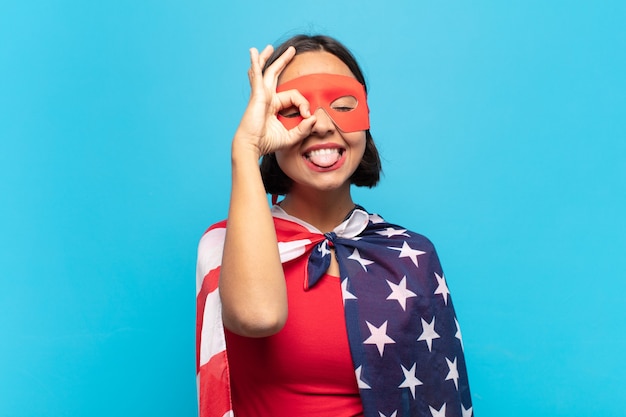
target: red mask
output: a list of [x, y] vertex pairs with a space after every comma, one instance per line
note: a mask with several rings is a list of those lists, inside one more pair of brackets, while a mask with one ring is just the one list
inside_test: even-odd
[[[322, 73], [323, 74], [312, 74], [299, 77], [277, 86], [277, 92], [296, 89], [309, 101], [311, 114], [315, 112], [318, 108], [322, 108], [341, 131], [346, 132], [353, 132], [369, 129], [369, 110], [367, 104], [365, 88], [359, 81], [352, 77], [342, 75]], [[297, 126], [303, 119], [296, 107], [280, 111], [277, 117], [288, 130]]]

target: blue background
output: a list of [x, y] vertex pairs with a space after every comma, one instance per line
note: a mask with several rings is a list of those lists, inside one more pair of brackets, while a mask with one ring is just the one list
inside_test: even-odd
[[476, 416], [624, 416], [625, 375], [626, 207], [626, 3], [622, 1], [333, 1], [275, 3], [228, 1], [80, 1], [2, 0], [0, 20], [0, 416], [194, 416], [196, 412], [195, 363], [195, 259], [197, 242], [206, 227], [226, 215], [229, 186], [229, 143], [247, 100], [248, 47], [263, 47], [300, 31], [328, 33], [345, 42], [359, 59], [369, 82], [372, 131], [383, 157], [385, 177], [375, 190], [355, 190], [356, 199], [370, 210], [431, 237], [438, 249], [462, 325]]

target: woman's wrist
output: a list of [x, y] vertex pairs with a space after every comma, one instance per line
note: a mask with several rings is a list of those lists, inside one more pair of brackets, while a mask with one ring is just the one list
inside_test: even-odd
[[258, 140], [254, 140], [254, 138], [249, 138], [244, 136], [240, 134], [236, 134], [232, 142], [231, 148], [231, 152], [233, 160], [246, 159], [253, 159], [256, 163], [260, 159], [262, 155], [258, 145], [257, 144]]

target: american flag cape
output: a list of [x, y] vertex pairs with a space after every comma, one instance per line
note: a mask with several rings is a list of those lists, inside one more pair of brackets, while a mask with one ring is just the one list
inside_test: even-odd
[[[432, 243], [425, 237], [389, 223], [357, 206], [348, 218], [332, 232], [323, 234], [313, 227], [287, 214], [278, 206], [273, 206], [273, 213], [282, 263], [304, 256], [309, 257], [307, 269], [304, 273], [304, 288], [311, 288], [323, 276], [330, 263], [331, 247], [335, 249], [339, 267], [348, 338], [365, 417], [472, 417], [473, 413], [461, 333], [445, 278]], [[218, 281], [226, 224], [224, 220], [210, 227], [201, 239], [198, 250], [197, 277], [197, 376], [200, 417], [216, 417], [233, 416], [231, 401], [227, 353], [221, 314]]]

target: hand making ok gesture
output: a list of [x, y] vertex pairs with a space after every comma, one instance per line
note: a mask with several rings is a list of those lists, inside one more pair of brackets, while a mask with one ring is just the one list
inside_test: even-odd
[[[267, 67], [264, 73], [262, 69], [273, 52], [273, 47], [268, 45], [260, 54], [256, 48], [250, 48], [251, 67], [248, 72], [251, 89], [250, 99], [234, 138], [233, 146], [241, 145], [249, 148], [258, 153], [258, 157], [289, 146], [308, 136], [315, 121], [315, 116], [311, 115], [308, 102], [296, 89], [277, 93], [276, 89], [280, 74], [295, 55], [295, 48], [289, 47], [277, 60]], [[292, 107], [296, 107], [304, 118], [300, 124], [292, 129], [287, 130], [276, 116], [280, 111]]]

